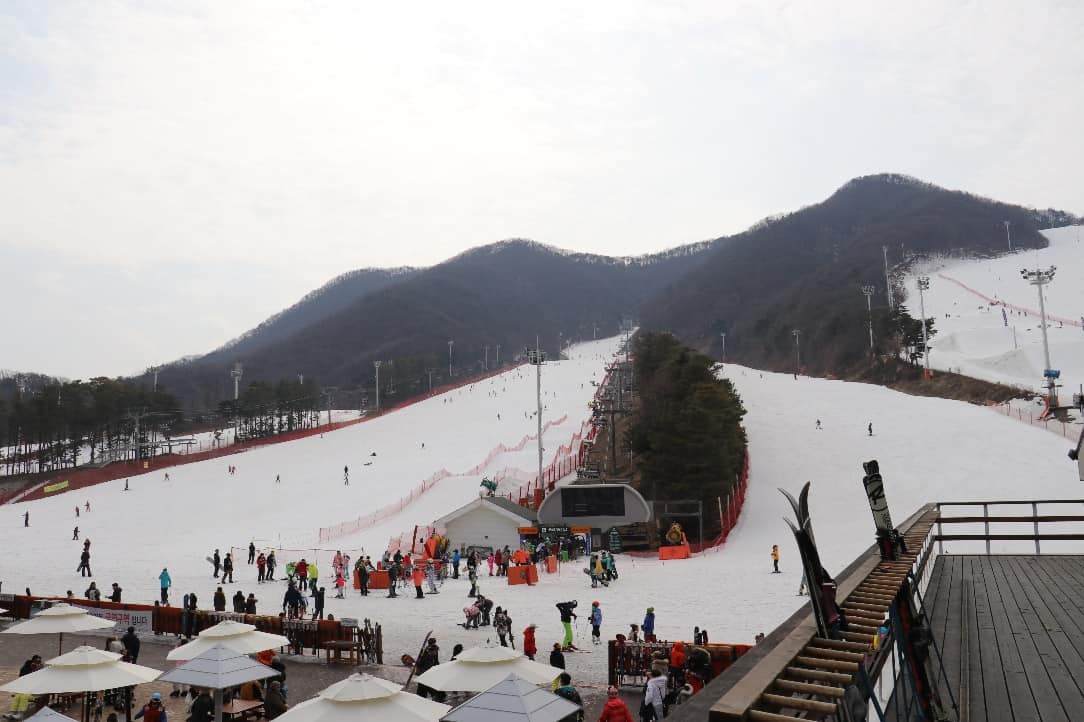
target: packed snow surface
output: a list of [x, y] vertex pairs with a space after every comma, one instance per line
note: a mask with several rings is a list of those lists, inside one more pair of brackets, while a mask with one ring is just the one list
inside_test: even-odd
[[[1046, 249], [1020, 251], [993, 259], [934, 259], [917, 267], [914, 274], [905, 281], [908, 308], [914, 317], [919, 316], [919, 300], [914, 276], [923, 275], [930, 277], [930, 289], [924, 295], [926, 316], [933, 319], [937, 333], [931, 341], [930, 365], [936, 369], [951, 369], [976, 378], [1020, 386], [1038, 393], [1045, 388], [1043, 373], [1045, 367], [1037, 288], [1021, 278], [1020, 270], [1057, 267], [1053, 281], [1044, 287], [1051, 366], [1061, 371], [1063, 405], [1071, 402], [1071, 393], [1078, 391], [1084, 380], [1084, 292], [1084, 227], [1072, 226], [1042, 231], [1050, 243]], [[1001, 305], [994, 305], [972, 291], [1019, 308], [1006, 308], [1004, 318]]]
[[[379, 591], [364, 599], [349, 591], [346, 600], [333, 600], [328, 576], [334, 549], [378, 555], [389, 537], [439, 517], [477, 496], [478, 477], [449, 477], [388, 522], [317, 552], [316, 528], [353, 518], [390, 502], [441, 467], [457, 473], [476, 465], [497, 443], [512, 445], [534, 430], [534, 369], [522, 368], [355, 426], [318, 436], [173, 469], [167, 483], [160, 472], [131, 478], [131, 491], [124, 493], [122, 480], [43, 500], [0, 507], [4, 592], [29, 587], [38, 594], [83, 593], [87, 583], [74, 572], [82, 543], [71, 539], [75, 524], [92, 542], [92, 568], [103, 591], [118, 580], [128, 601], [150, 602], [158, 597], [157, 574], [167, 565], [174, 579], [173, 599], [191, 590], [208, 606], [216, 586], [206, 556], [255, 539], [262, 548], [281, 545], [298, 551], [279, 553], [281, 564], [303, 555], [318, 562], [328, 594], [326, 611], [337, 615], [372, 619], [384, 624], [386, 660], [415, 653], [424, 634], [432, 629], [447, 657], [456, 642], [469, 646], [494, 636], [491, 628], [468, 631], [456, 626], [468, 601], [466, 578], [445, 583], [440, 594], [416, 601], [411, 590], [392, 600]], [[779, 375], [728, 365], [722, 372], [734, 382], [746, 405], [752, 469], [745, 509], [735, 531], [723, 547], [687, 561], [665, 562], [619, 555], [620, 579], [608, 588], [591, 589], [581, 563], [563, 565], [558, 575], [543, 575], [537, 587], [509, 586], [482, 570], [481, 591], [511, 611], [518, 641], [525, 625], [536, 622], [542, 657], [562, 633], [555, 602], [578, 599], [577, 645], [593, 652], [567, 655], [569, 667], [577, 681], [605, 683], [605, 647], [591, 648], [586, 621], [593, 599], [602, 602], [604, 640], [642, 620], [646, 606], [655, 606], [659, 638], [691, 639], [693, 624], [709, 629], [712, 640], [750, 643], [757, 632], [770, 630], [801, 605], [797, 551], [782, 517], [791, 513], [777, 486], [796, 492], [805, 481], [812, 481], [811, 510], [823, 561], [835, 573], [872, 543], [873, 524], [861, 485], [861, 462], [876, 458], [881, 462], [889, 504], [897, 522], [928, 501], [1006, 498], [1079, 498], [1075, 467], [1065, 459], [1066, 442], [1052, 434], [964, 403], [903, 395], [877, 386]], [[573, 348], [571, 360], [548, 364], [543, 368], [544, 419], [570, 418], [544, 435], [547, 450], [567, 441], [588, 413], [587, 404], [619, 343], [613, 338]], [[278, 612], [285, 587], [281, 582], [257, 585], [255, 569], [240, 559], [227, 598], [239, 588], [256, 594], [261, 612]], [[783, 574], [770, 574], [770, 545], [781, 545]], [[530, 469], [530, 445], [514, 463]], [[87, 501], [92, 509], [75, 519], [73, 506]], [[343, 484], [343, 465], [350, 466], [350, 486]], [[225, 473], [231, 463], [239, 468], [236, 477]], [[30, 511], [30, 528], [22, 527], [25, 511]]]

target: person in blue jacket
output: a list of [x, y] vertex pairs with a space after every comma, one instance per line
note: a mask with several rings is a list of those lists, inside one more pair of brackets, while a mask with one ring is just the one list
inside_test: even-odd
[[643, 621], [642, 628], [644, 636], [644, 641], [654, 641], [654, 633], [655, 615], [653, 607], [648, 607]]
[[459, 579], [459, 566], [461, 559], [460, 554], [457, 548], [453, 553], [452, 559], [453, 571], [453, 579]]
[[600, 633], [600, 629], [602, 622], [602, 614], [599, 601], [592, 602], [592, 607], [590, 615], [590, 623], [592, 627], [592, 640], [594, 644], [601, 644]]
[[171, 578], [166, 567], [164, 568], [159, 576], [161, 596], [161, 604], [166, 605], [168, 604], [168, 591], [171, 586]]

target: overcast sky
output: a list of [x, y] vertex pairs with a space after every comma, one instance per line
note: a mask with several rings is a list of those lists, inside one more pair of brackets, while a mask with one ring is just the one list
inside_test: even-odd
[[471, 247], [510, 237], [526, 237], [561, 247], [610, 254], [637, 254], [736, 232], [765, 216], [819, 201], [852, 177], [889, 170], [1012, 202], [1084, 212], [1084, 5], [1079, 2], [635, 2], [356, 2], [207, 0], [187, 2], [6, 0], [0, 9], [0, 367], [80, 377], [121, 374], [217, 347], [343, 271], [363, 266], [431, 265]]

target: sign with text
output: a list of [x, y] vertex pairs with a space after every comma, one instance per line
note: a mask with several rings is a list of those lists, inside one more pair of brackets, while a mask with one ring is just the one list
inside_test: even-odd
[[47, 494], [65, 489], [69, 487], [69, 480], [65, 480], [54, 484], [46, 485], [42, 491]]
[[128, 627], [134, 627], [136, 634], [149, 634], [153, 633], [152, 622], [152, 610], [122, 610], [82, 607], [89, 615], [116, 622], [118, 631], [122, 633], [126, 631]]

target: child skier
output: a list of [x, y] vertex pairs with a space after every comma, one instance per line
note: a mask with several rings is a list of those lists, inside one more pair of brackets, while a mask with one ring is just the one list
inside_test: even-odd
[[592, 627], [592, 638], [593, 644], [601, 644], [600, 633], [600, 629], [602, 622], [602, 614], [599, 601], [593, 601], [590, 617], [590, 623]]

